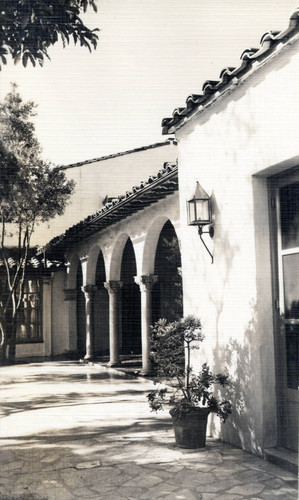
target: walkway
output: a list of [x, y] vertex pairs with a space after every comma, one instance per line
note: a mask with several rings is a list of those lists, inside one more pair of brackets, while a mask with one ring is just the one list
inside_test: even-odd
[[82, 365], [71, 362], [40, 363], [0, 368], [1, 409], [0, 430], [0, 499], [28, 500], [47, 499], [59, 500], [80, 499], [135, 500], [150, 499], [192, 500], [261, 499], [297, 499], [295, 476], [260, 459], [214, 440], [209, 440], [205, 451], [188, 451], [175, 448], [172, 428], [167, 412], [157, 415], [150, 412], [144, 395], [151, 387], [151, 382], [141, 378], [133, 379], [124, 375], [110, 372], [103, 368]]

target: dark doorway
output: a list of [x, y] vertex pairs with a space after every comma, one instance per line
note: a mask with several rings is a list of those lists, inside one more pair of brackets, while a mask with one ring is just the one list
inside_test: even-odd
[[270, 195], [272, 200], [276, 200], [275, 205], [276, 210], [272, 211], [273, 222], [276, 232], [273, 237], [273, 243], [277, 257], [276, 266], [273, 270], [277, 287], [275, 291], [275, 296], [280, 297], [278, 318], [276, 303], [275, 305], [276, 329], [276, 359], [277, 381], [278, 421], [279, 445], [298, 453], [299, 396], [298, 388], [299, 380], [299, 177], [298, 170], [295, 168], [293, 175], [289, 172], [274, 178], [270, 181], [271, 190]]
[[141, 300], [139, 287], [134, 280], [137, 271], [134, 251], [132, 243], [128, 238], [123, 254], [121, 268], [121, 280], [123, 283], [123, 287], [121, 292], [122, 302], [121, 310], [122, 314], [122, 318], [121, 322], [122, 328], [122, 346], [121, 350], [122, 354], [141, 354]]
[[182, 278], [181, 277], [181, 257], [178, 239], [174, 228], [170, 221], [167, 221], [161, 231], [156, 250], [155, 265], [155, 274], [158, 275], [158, 281], [153, 288], [152, 297], [152, 321], [153, 323], [160, 318], [164, 318], [170, 321], [177, 320], [183, 316]]
[[76, 286], [77, 292], [77, 306], [76, 310], [77, 322], [77, 349], [80, 356], [86, 355], [86, 320], [85, 301], [85, 297], [83, 291], [82, 293], [83, 279], [81, 263], [79, 263], [77, 270], [77, 282]]
[[96, 284], [97, 290], [94, 295], [94, 351], [96, 355], [100, 356], [109, 355], [109, 300], [108, 291], [104, 288], [104, 283], [106, 280], [105, 266], [102, 252], [100, 251], [97, 261], [96, 274]]

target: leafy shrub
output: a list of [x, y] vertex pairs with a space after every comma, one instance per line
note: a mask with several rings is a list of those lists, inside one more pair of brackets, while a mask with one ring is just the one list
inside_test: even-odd
[[204, 337], [200, 320], [191, 315], [177, 321], [169, 322], [162, 318], [151, 327], [151, 359], [155, 375], [154, 383], [159, 385], [156, 389], [150, 392], [147, 397], [151, 410], [156, 412], [163, 409], [164, 405], [168, 405], [179, 414], [187, 412], [192, 408], [199, 407], [205, 407], [211, 412], [216, 413], [224, 423], [231, 412], [231, 405], [229, 401], [215, 396], [215, 384], [225, 387], [228, 383], [228, 376], [221, 374], [213, 374], [205, 362], [200, 371], [195, 374], [191, 362], [191, 349], [198, 349]]

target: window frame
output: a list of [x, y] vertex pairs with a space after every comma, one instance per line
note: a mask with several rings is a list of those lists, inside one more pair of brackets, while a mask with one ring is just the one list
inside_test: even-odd
[[[34, 281], [38, 284], [36, 293], [32, 291], [24, 292], [24, 296], [22, 301], [24, 304], [24, 298], [28, 295], [33, 295], [38, 296], [38, 306], [31, 309], [36, 312], [36, 318], [35, 322], [30, 321], [26, 321], [24, 324], [26, 328], [26, 337], [17, 337], [17, 329], [16, 332], [15, 343], [18, 345], [23, 344], [42, 343], [44, 342], [43, 335], [43, 281], [41, 277], [29, 274], [25, 279], [25, 287], [28, 286], [29, 281]], [[31, 325], [35, 325], [34, 326], [36, 334], [37, 330], [39, 335], [32, 337], [29, 336], [28, 326], [30, 330]], [[25, 315], [25, 311], [23, 306], [21, 306], [18, 315]], [[18, 324], [17, 327], [18, 330]]]

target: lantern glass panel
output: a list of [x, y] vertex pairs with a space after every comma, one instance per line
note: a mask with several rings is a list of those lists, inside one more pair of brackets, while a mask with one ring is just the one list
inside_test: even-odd
[[189, 218], [189, 224], [193, 224], [197, 221], [196, 220], [195, 203], [195, 202], [196, 201], [192, 200], [188, 202]]
[[209, 222], [210, 220], [209, 207], [209, 200], [196, 200], [196, 220], [198, 221], [205, 222]]

